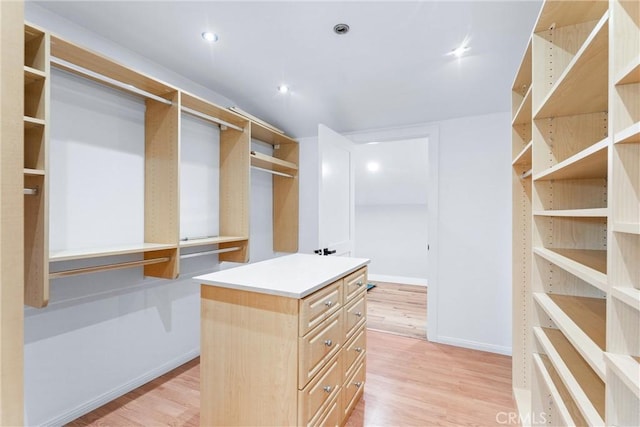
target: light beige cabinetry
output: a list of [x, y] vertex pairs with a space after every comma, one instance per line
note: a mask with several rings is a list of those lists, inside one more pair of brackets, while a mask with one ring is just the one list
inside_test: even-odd
[[[514, 262], [513, 293], [514, 297], [513, 386], [522, 419], [536, 424], [559, 425], [638, 425], [640, 413], [639, 368], [640, 340], [638, 332], [640, 303], [640, 243], [638, 239], [640, 171], [640, 153], [637, 149], [640, 112], [639, 23], [638, 2], [609, 1], [552, 1], [544, 3], [513, 89], [519, 90], [523, 76], [530, 77], [531, 108], [525, 118], [520, 113], [527, 101], [514, 102], [513, 256]], [[526, 167], [528, 123], [531, 127], [530, 175], [522, 172]]]
[[307, 426], [340, 425], [344, 423], [363, 393], [365, 381], [366, 359], [366, 267], [360, 267], [354, 272], [346, 274], [307, 296], [296, 298], [216, 285], [215, 272], [201, 287], [202, 304], [201, 319], [201, 425], [303, 425]]
[[[173, 279], [178, 278], [181, 256], [193, 256], [197, 253], [218, 253], [218, 260], [244, 263], [249, 260], [250, 168], [253, 163], [278, 174], [274, 175], [273, 198], [273, 220], [274, 251], [297, 252], [298, 231], [298, 145], [296, 141], [269, 127], [165, 83], [32, 25], [25, 25], [24, 105], [25, 281], [25, 304], [43, 308], [49, 301], [49, 279], [122, 268], [142, 267], [145, 276]], [[96, 246], [49, 252], [49, 185], [48, 178], [49, 100], [50, 72], [51, 66], [95, 82], [142, 97], [145, 103], [144, 126], [144, 237], [137, 244]], [[220, 126], [219, 236], [194, 236], [185, 240], [180, 238], [180, 171], [181, 113], [191, 114]], [[266, 142], [274, 146], [274, 156], [256, 155], [251, 152], [251, 138]], [[67, 268], [67, 261], [85, 260], [79, 268]], [[121, 255], [134, 256], [132, 261], [120, 262]]]

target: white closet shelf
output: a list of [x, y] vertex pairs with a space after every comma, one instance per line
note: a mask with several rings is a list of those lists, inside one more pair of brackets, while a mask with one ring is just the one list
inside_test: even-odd
[[524, 97], [522, 102], [515, 115], [512, 122], [512, 126], [528, 123], [530, 123], [531, 119], [532, 111], [532, 86], [530, 86], [527, 92]]
[[620, 131], [615, 134], [614, 143], [618, 144], [633, 143], [640, 143], [640, 122], [637, 122], [632, 125]]
[[573, 425], [586, 425], [586, 423], [573, 399], [554, 368], [552, 363], [546, 355], [533, 353], [533, 361], [539, 375], [546, 387], [562, 419], [564, 425], [570, 426]]
[[606, 374], [606, 370], [603, 359], [603, 353], [606, 343], [606, 299], [539, 293], [534, 293], [534, 299], [562, 332], [600, 378], [604, 380]]
[[636, 234], [636, 235], [640, 234], [640, 223], [615, 222], [612, 226], [612, 230], [615, 232], [625, 233], [632, 234]]
[[604, 93], [600, 88], [607, 87], [608, 65], [608, 23], [609, 13], [606, 11], [565, 70], [543, 101], [534, 116], [535, 120], [553, 117], [575, 115], [596, 112], [607, 111], [608, 97], [605, 89]]
[[638, 289], [631, 287], [613, 286], [610, 291], [612, 296], [618, 300], [628, 305], [632, 308], [640, 311], [640, 289]]
[[521, 166], [530, 168], [532, 161], [532, 141], [529, 142], [518, 154], [512, 162], [512, 166]]
[[588, 424], [596, 426], [604, 425], [605, 387], [602, 381], [559, 330], [547, 328], [533, 327], [534, 334], [540, 345], [551, 361], [553, 366]]
[[604, 353], [606, 365], [617, 377], [621, 379], [624, 384], [633, 392], [636, 398], [640, 399], [640, 362], [636, 359], [630, 356], [608, 353]]
[[592, 217], [596, 218], [601, 217], [606, 218], [608, 215], [608, 208], [595, 208], [593, 209], [583, 209], [561, 210], [547, 210], [533, 211], [533, 216], [567, 217]]
[[606, 257], [606, 250], [563, 249], [551, 249], [540, 247], [534, 247], [533, 252], [579, 278], [589, 283], [604, 292], [607, 292]]
[[572, 179], [601, 178], [607, 178], [608, 168], [608, 137], [604, 139], [592, 145], [548, 169], [535, 175], [533, 180]]
[[49, 255], [49, 261], [54, 262], [104, 257], [111, 256], [150, 252], [177, 248], [177, 245], [172, 244], [142, 243], [140, 244], [135, 244], [118, 246], [94, 248], [60, 251], [51, 252]]
[[615, 79], [616, 85], [621, 85], [639, 83], [640, 81], [640, 54], [634, 58], [617, 74], [617, 78]]
[[179, 244], [180, 248], [192, 247], [199, 246], [212, 245], [224, 243], [236, 242], [240, 242], [248, 240], [248, 237], [238, 236], [213, 236], [209, 237], [195, 238], [190, 238], [187, 240], [181, 240]]

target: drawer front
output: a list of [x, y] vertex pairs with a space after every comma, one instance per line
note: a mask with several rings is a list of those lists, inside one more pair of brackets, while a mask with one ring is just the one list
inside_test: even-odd
[[308, 427], [339, 427], [341, 424], [341, 390], [338, 395], [332, 402], [330, 402], [326, 409], [325, 409], [315, 417], [308, 423]]
[[339, 352], [344, 342], [343, 337], [343, 314], [341, 309], [316, 328], [303, 337], [299, 337], [299, 346], [298, 344], [299, 357], [298, 366], [299, 364], [298, 386], [300, 390], [320, 371], [326, 362]]
[[327, 286], [300, 300], [299, 321], [299, 336], [303, 336], [309, 331], [321, 323], [332, 314], [341, 309], [342, 305], [342, 287], [343, 281], [342, 279], [332, 284]]
[[349, 415], [362, 395], [364, 390], [366, 371], [366, 359], [363, 359], [359, 365], [353, 376], [348, 379], [344, 384], [342, 390], [343, 406], [342, 404], [343, 412], [343, 418]]
[[348, 340], [356, 332], [358, 328], [366, 322], [366, 293], [362, 293], [357, 299], [353, 301], [346, 307], [345, 320], [345, 339]]
[[349, 301], [356, 297], [360, 292], [364, 292], [366, 290], [367, 280], [367, 268], [365, 267], [349, 275], [344, 279], [344, 300], [345, 304]]
[[339, 356], [333, 358], [314, 380], [309, 383], [304, 389], [298, 392], [299, 396], [298, 419], [300, 425], [308, 425], [313, 424], [312, 421], [320, 418], [326, 406], [325, 404], [339, 395], [341, 388], [341, 359]]
[[343, 346], [342, 355], [343, 353], [343, 371], [344, 373], [343, 378], [349, 378], [357, 367], [356, 362], [360, 362], [362, 357], [364, 357], [366, 350], [366, 332], [365, 327], [363, 324], [357, 331], [349, 342]]

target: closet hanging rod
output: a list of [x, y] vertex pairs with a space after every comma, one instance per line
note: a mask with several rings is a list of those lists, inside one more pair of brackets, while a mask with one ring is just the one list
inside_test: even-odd
[[276, 171], [274, 171], [269, 169], [263, 168], [256, 166], [251, 166], [251, 168], [255, 169], [269, 173], [276, 175], [282, 176], [290, 178], [291, 178], [295, 177], [292, 175]]
[[35, 188], [24, 188], [23, 190], [23, 194], [26, 195], [37, 195], [38, 193], [38, 189], [37, 187]]
[[129, 268], [141, 266], [161, 263], [170, 261], [171, 257], [160, 257], [151, 259], [136, 261], [118, 263], [98, 266], [86, 267], [62, 271], [50, 273], [49, 276], [50, 279], [70, 276], [103, 271]]
[[524, 179], [532, 175], [532, 169], [528, 169], [530, 170], [523, 172], [520, 176], [521, 179]]
[[179, 259], [184, 259], [196, 257], [213, 254], [217, 254], [236, 251], [241, 249], [241, 247], [231, 247], [229, 248], [225, 248], [214, 250], [199, 252], [181, 255]]
[[221, 126], [225, 126], [242, 132], [244, 129], [240, 127], [215, 117], [192, 109], [184, 106], [180, 106], [182, 111], [191, 115], [201, 118], [205, 120], [210, 121]]
[[77, 73], [106, 84], [144, 97], [149, 98], [168, 105], [172, 105], [172, 101], [169, 100], [133, 86], [95, 72], [76, 65], [67, 61], [51, 56], [50, 58], [51, 64], [56, 66], [60, 69]]

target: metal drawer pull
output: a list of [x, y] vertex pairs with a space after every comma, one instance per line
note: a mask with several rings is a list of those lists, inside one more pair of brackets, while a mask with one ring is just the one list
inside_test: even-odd
[[324, 304], [326, 305], [324, 306], [331, 307], [333, 306], [333, 302], [330, 300], [326, 301]]
[[330, 393], [333, 389], [333, 387], [331, 386], [324, 386], [323, 389], [325, 392]]
[[359, 281], [355, 284], [359, 287], [361, 287], [363, 284], [363, 282], [361, 281]]
[[362, 316], [362, 312], [359, 311], [354, 313], [356, 317], [360, 317]]
[[354, 351], [358, 353], [362, 352], [363, 349], [361, 347], [357, 347], [353, 349], [356, 350]]
[[356, 382], [352, 384], [354, 385], [358, 388], [362, 386], [362, 382]]
[[330, 339], [326, 340], [325, 339], [324, 343], [327, 347], [331, 347], [332, 345], [332, 340]]

